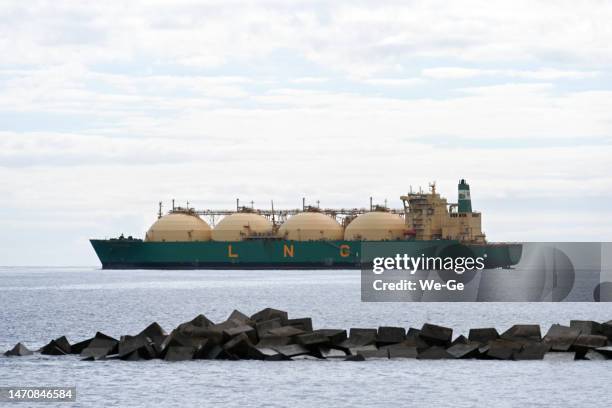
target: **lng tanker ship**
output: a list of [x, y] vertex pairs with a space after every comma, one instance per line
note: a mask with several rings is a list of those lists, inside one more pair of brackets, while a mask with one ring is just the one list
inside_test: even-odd
[[465, 256], [484, 257], [486, 268], [509, 267], [519, 262], [522, 245], [506, 243], [487, 243], [481, 228], [481, 213], [472, 211], [469, 185], [462, 179], [458, 186], [458, 203], [449, 203], [436, 192], [435, 183], [430, 184], [430, 192], [411, 192], [400, 197], [404, 208], [394, 210], [370, 204], [370, 209], [324, 209], [303, 205], [301, 210], [262, 210], [251, 207], [241, 207], [237, 201], [236, 210], [199, 210], [172, 206], [169, 212], [163, 216], [161, 202], [157, 220], [146, 233], [144, 240], [130, 237], [95, 239], [90, 241], [104, 269], [295, 269], [304, 268], [332, 269], [361, 268], [373, 250], [391, 248], [409, 256]]

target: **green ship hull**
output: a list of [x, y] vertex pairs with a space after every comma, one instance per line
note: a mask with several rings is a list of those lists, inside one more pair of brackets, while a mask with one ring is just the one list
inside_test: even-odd
[[357, 241], [291, 241], [276, 239], [257, 239], [234, 242], [201, 241], [197, 242], [146, 242], [136, 239], [119, 239], [101, 240], [91, 239], [91, 243], [104, 269], [359, 269], [366, 263], [363, 259], [362, 251], [366, 245], [371, 244], [384, 250], [385, 247], [409, 256], [444, 256], [448, 254], [468, 254], [475, 257], [484, 256], [486, 268], [509, 267], [516, 264], [520, 259], [522, 248], [521, 244], [493, 244], [463, 245], [453, 240], [440, 240], [426, 241], [410, 240], [377, 242]]

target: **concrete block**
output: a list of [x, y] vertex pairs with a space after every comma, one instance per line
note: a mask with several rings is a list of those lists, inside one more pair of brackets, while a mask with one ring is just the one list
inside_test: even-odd
[[292, 357], [291, 356], [291, 360], [296, 361], [304, 360], [311, 361], [317, 361], [321, 359], [317, 357], [312, 355], [306, 354], [302, 354], [304, 355], [299, 355]]
[[48, 355], [63, 355], [71, 353], [71, 346], [65, 336], [63, 336], [53, 340], [46, 345], [40, 349], [41, 354]]
[[574, 361], [576, 353], [572, 352], [547, 352], [544, 356], [543, 360], [548, 361]]
[[612, 320], [611, 320], [601, 324], [599, 328], [602, 335], [605, 335], [608, 339], [608, 340], [612, 341]]
[[414, 338], [414, 339], [419, 338], [420, 332], [421, 332], [420, 329], [415, 329], [417, 328], [410, 327], [408, 330], [406, 335], [407, 339]]
[[239, 322], [244, 325], [248, 325], [254, 327], [255, 323], [250, 317], [237, 310], [234, 310], [230, 315], [227, 320], [230, 320]]
[[343, 361], [365, 361], [366, 359], [363, 355], [359, 354], [355, 355], [350, 355]]
[[421, 352], [419, 352], [416, 358], [420, 360], [425, 360], [446, 359], [450, 359], [455, 358], [442, 347], [438, 346], [433, 346]]
[[357, 355], [359, 352], [364, 351], [370, 351], [379, 349], [374, 345], [372, 343], [371, 345], [359, 346], [360, 347], [349, 348], [349, 353], [353, 355]]
[[446, 346], [450, 344], [452, 339], [452, 329], [446, 327], [425, 323], [421, 329], [419, 335], [419, 337], [429, 344], [433, 345]]
[[539, 325], [527, 324], [521, 324], [517, 325], [514, 325], [499, 336], [503, 339], [512, 340], [523, 339], [528, 340], [533, 342], [537, 342], [541, 341], [541, 333]]
[[451, 346], [458, 344], [468, 344], [469, 342], [468, 337], [467, 339], [464, 335], [460, 335], [452, 341]]
[[118, 346], [118, 356], [122, 359], [135, 360], [135, 354], [139, 355], [139, 359], [143, 359], [147, 360], [155, 358], [158, 356], [158, 351], [155, 349], [153, 341], [148, 337], [147, 337], [140, 334], [136, 336], [121, 336]]
[[377, 343], [379, 346], [384, 345], [395, 344], [400, 343], [406, 339], [406, 330], [402, 327], [396, 327], [382, 326], [378, 328], [377, 337]]
[[390, 359], [405, 358], [416, 358], [418, 354], [418, 349], [414, 346], [410, 346], [399, 343], [401, 344], [396, 344], [383, 347], [380, 349], [384, 349], [388, 350]]
[[214, 345], [210, 350], [207, 355], [201, 357], [199, 357], [203, 359], [220, 360], [228, 360], [235, 359], [235, 358], [228, 354], [222, 347], [218, 345]]
[[193, 347], [173, 346], [169, 346], [163, 360], [168, 361], [181, 361], [192, 360], [194, 356], [195, 351]]
[[312, 333], [320, 334], [328, 338], [330, 344], [334, 345], [338, 345], [347, 339], [347, 334], [346, 330], [342, 329], [327, 329], [317, 329]]
[[607, 343], [607, 337], [602, 335], [592, 335], [580, 334], [574, 342], [572, 347], [579, 348], [594, 348], [605, 347]]
[[33, 351], [29, 350], [26, 346], [21, 343], [17, 343], [12, 349], [5, 352], [4, 355], [7, 356], [25, 356], [32, 355]]
[[293, 339], [290, 337], [268, 336], [264, 337], [266, 338], [261, 338], [257, 345], [259, 347], [268, 347], [272, 348], [285, 345], [292, 343]]
[[308, 347], [331, 344], [329, 338], [321, 333], [313, 332], [312, 333], [308, 333], [297, 336], [296, 339], [297, 343], [306, 347]]
[[486, 344], [490, 341], [498, 339], [499, 335], [498, 331], [494, 328], [477, 328], [473, 329], [470, 329], [468, 337], [469, 340], [478, 342], [482, 344]]
[[308, 352], [310, 351], [301, 345], [297, 344], [290, 344], [292, 345], [288, 345], [275, 347], [272, 348], [274, 349], [281, 354], [287, 357], [293, 357], [298, 355], [310, 353]]
[[326, 347], [319, 347], [318, 350], [318, 354], [322, 357], [327, 359], [330, 358], [345, 358], [347, 354], [345, 351], [338, 349]]
[[580, 330], [580, 333], [588, 335], [590, 334], [594, 334], [598, 335], [601, 334], [601, 324], [597, 322], [593, 321], [579, 320], [570, 320], [570, 327]]
[[79, 354], [86, 348], [87, 348], [93, 339], [94, 338], [90, 338], [74, 344], [71, 347], [71, 354]]
[[457, 343], [453, 345], [446, 350], [448, 354], [449, 354], [454, 358], [458, 359], [467, 358], [472, 358], [476, 357], [480, 354], [478, 350], [481, 343], [475, 342], [469, 343]]
[[246, 334], [242, 333], [232, 338], [223, 345], [223, 348], [226, 352], [239, 358], [246, 358], [249, 348], [252, 344]]
[[283, 325], [286, 325], [288, 320], [288, 313], [284, 311], [271, 308], [266, 308], [250, 316], [250, 319], [256, 322], [268, 320], [275, 318], [280, 318]]
[[226, 330], [224, 330], [223, 334], [230, 338], [232, 338], [241, 334], [246, 334], [249, 339], [250, 343], [256, 344], [258, 341], [257, 333], [254, 327], [245, 324], [240, 326], [231, 328]]
[[107, 355], [110, 355], [109, 348], [105, 347], [88, 347], [81, 352], [79, 356], [83, 357], [82, 361], [91, 361], [105, 359]]
[[351, 328], [349, 338], [338, 345], [346, 349], [358, 347], [377, 343], [376, 342], [377, 336], [377, 329], [369, 329]]
[[606, 347], [602, 347], [595, 349], [598, 352], [606, 356], [607, 358], [612, 359], [612, 346], [604, 346]]
[[362, 355], [366, 360], [377, 359], [389, 359], [389, 350], [385, 349], [378, 349], [374, 350], [362, 350], [357, 353], [358, 355]]
[[488, 342], [488, 349], [486, 352], [486, 356], [490, 358], [502, 360], [510, 360], [515, 352], [522, 350], [522, 345], [516, 342], [504, 339], [499, 339]]
[[521, 350], [514, 352], [513, 356], [513, 360], [519, 361], [520, 360], [542, 360], [547, 352], [550, 350], [550, 345], [545, 343], [534, 343], [523, 347]]
[[292, 326], [285, 326], [278, 328], [269, 330], [267, 336], [276, 337], [290, 337], [297, 336], [301, 335], [305, 333], [304, 331]]
[[162, 337], [167, 336], [167, 334], [164, 330], [157, 322], [153, 322], [139, 333], [137, 336], [149, 337], [152, 340], [157, 337]]
[[269, 330], [276, 329], [282, 327], [280, 318], [275, 318], [270, 320], [262, 321], [256, 323], [255, 326], [256, 331], [259, 338], [262, 338], [268, 335]]
[[601, 361], [609, 359], [603, 354], [595, 350], [591, 349], [586, 352], [584, 359], [592, 361]]
[[294, 319], [288, 319], [286, 323], [286, 325], [295, 327], [305, 332], [309, 332], [313, 331], [312, 320], [311, 318], [298, 318]]
[[270, 348], [256, 347], [257, 351], [263, 356], [263, 360], [270, 361], [285, 361], [290, 359], [277, 351], [272, 348]]
[[[220, 345], [229, 338], [223, 333], [223, 330], [219, 330], [218, 328], [212, 329], [213, 326], [203, 327], [191, 326], [186, 326], [181, 329], [175, 329], [169, 336], [165, 338], [164, 343], [168, 343], [173, 338], [174, 338], [188, 346], [200, 344], [205, 340]], [[227, 328], [232, 328], [236, 326], [231, 326]]]
[[550, 328], [542, 341], [551, 345], [551, 351], [567, 351], [573, 344], [580, 334], [580, 330], [576, 328], [572, 328], [567, 326], [563, 326], [558, 324], [553, 324]]

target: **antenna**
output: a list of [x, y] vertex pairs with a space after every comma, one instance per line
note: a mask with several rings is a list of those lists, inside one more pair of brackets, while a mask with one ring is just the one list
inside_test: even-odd
[[273, 226], [277, 224], [275, 222], [275, 218], [274, 205], [273, 200], [271, 200], [271, 208], [272, 218], [272, 222]]
[[373, 197], [371, 196], [370, 195], [369, 202], [370, 211], [372, 211], [373, 207]]
[[306, 206], [305, 201], [306, 203], [305, 199], [306, 200], [304, 196], [302, 199], [302, 210], [304, 211]]
[[174, 212], [175, 208], [175, 200], [173, 197], [172, 202], [172, 209]]
[[159, 202], [158, 218], [158, 219], [162, 217], [162, 201]]
[[251, 209], [254, 209], [254, 202], [252, 199], [250, 203], [251, 205]]
[[239, 211], [239, 198], [236, 198], [236, 211]]
[[317, 205], [317, 208], [320, 208], [320, 201], [318, 200], [316, 201]]

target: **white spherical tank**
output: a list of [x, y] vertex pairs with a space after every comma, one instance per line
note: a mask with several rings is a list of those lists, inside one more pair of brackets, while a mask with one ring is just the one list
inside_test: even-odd
[[150, 227], [145, 236], [145, 241], [156, 242], [177, 242], [200, 241], [209, 241], [211, 237], [211, 229], [208, 224], [195, 214], [181, 213], [171, 213], [160, 218]]
[[278, 231], [278, 235], [282, 238], [290, 240], [301, 241], [328, 240], [342, 240], [343, 236], [343, 228], [339, 223], [330, 217], [322, 213], [314, 212], [303, 212], [290, 217], [286, 222], [282, 224]]
[[399, 215], [380, 211], [375, 211], [359, 215], [346, 227], [344, 235], [344, 240], [355, 240], [376, 241], [404, 239], [407, 227], [404, 221]]
[[251, 213], [234, 213], [223, 218], [215, 227], [212, 232], [212, 240], [217, 241], [239, 241], [249, 236], [261, 234], [268, 234], [272, 232], [273, 224], [262, 215]]

